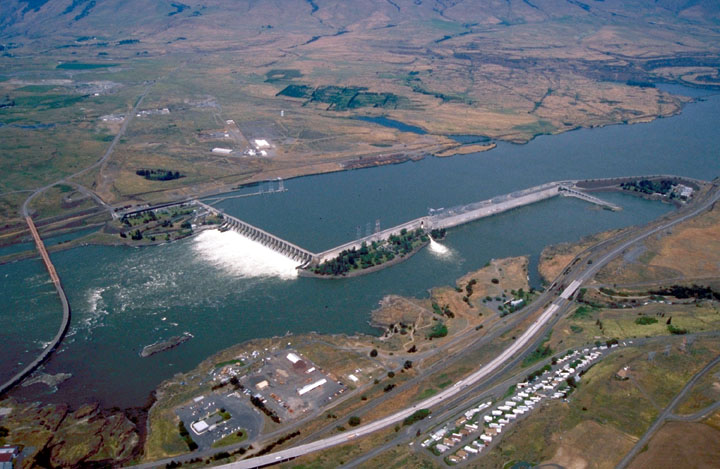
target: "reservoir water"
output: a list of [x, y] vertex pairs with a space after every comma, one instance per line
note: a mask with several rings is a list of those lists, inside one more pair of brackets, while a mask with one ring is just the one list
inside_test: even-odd
[[[41, 384], [15, 390], [15, 395], [77, 404], [96, 399], [105, 405], [130, 406], [141, 404], [160, 381], [193, 367], [213, 352], [251, 338], [314, 331], [332, 333], [376, 332], [368, 326], [369, 313], [387, 293], [423, 297], [430, 287], [453, 283], [457, 277], [483, 266], [491, 258], [528, 254], [535, 263], [544, 245], [574, 240], [597, 231], [647, 222], [671, 210], [671, 206], [618, 193], [606, 193], [599, 196], [624, 207], [622, 212], [609, 212], [575, 199], [555, 198], [451, 230], [441, 249], [425, 249], [407, 261], [376, 273], [351, 279], [331, 280], [295, 277], [292, 264], [284, 258], [248, 242], [235, 233], [212, 231], [172, 244], [146, 248], [87, 246], [51, 254], [73, 309], [72, 329], [59, 351], [45, 366], [45, 373], [70, 372], [74, 376], [53, 392]], [[645, 124], [576, 131], [556, 136], [541, 137], [524, 146], [502, 144], [490, 152], [443, 159], [435, 158], [399, 165], [300, 178], [284, 182], [288, 192], [223, 201], [219, 206], [228, 212], [316, 252], [356, 237], [379, 218], [382, 228], [426, 214], [428, 209], [472, 202], [550, 181], [565, 179], [667, 173], [710, 179], [720, 174], [720, 128], [720, 98], [714, 96], [686, 107], [681, 115]], [[0, 361], [0, 380], [30, 361], [53, 335], [60, 320], [60, 305], [40, 260], [33, 259], [0, 266], [0, 341], [4, 355]], [[138, 354], [144, 345], [187, 331], [196, 337], [175, 349], [143, 359]], [[531, 282], [540, 283], [533, 269]]]

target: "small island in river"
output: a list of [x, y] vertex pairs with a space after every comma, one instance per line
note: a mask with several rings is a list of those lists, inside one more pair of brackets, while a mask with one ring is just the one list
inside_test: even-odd
[[193, 335], [184, 331], [183, 335], [170, 337], [166, 340], [153, 343], [144, 347], [140, 354], [140, 356], [144, 358], [174, 348], [191, 339]]

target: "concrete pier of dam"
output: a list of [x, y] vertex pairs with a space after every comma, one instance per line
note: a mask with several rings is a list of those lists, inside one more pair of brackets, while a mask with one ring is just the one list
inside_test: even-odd
[[434, 229], [447, 229], [557, 196], [575, 197], [611, 210], [622, 210], [620, 207], [588, 194], [578, 189], [577, 184], [583, 181], [560, 181], [541, 185], [474, 203], [436, 211], [431, 215], [417, 218], [401, 224], [343, 244], [319, 253], [313, 253], [234, 217], [230, 216], [207, 204], [197, 201], [199, 205], [214, 213], [223, 215], [225, 219], [224, 228], [231, 229], [301, 263], [303, 267], [320, 264], [335, 258], [343, 251], [361, 248], [362, 244], [385, 241], [393, 234], [398, 234], [404, 229], [411, 231], [419, 228], [429, 232]]
[[259, 228], [221, 211], [201, 201], [196, 201], [197, 204], [209, 211], [218, 215], [222, 215], [225, 221], [221, 228], [231, 229], [254, 241], [258, 242], [273, 250], [301, 263], [303, 267], [315, 259], [315, 254]]

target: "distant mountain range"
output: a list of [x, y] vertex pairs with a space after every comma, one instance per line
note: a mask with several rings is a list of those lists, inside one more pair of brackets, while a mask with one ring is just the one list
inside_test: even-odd
[[552, 19], [612, 23], [643, 22], [665, 27], [669, 24], [690, 27], [702, 27], [717, 31], [720, 27], [720, 2], [715, 0], [397, 0], [87, 0], [5, 0], [0, 3], [0, 38], [3, 42], [66, 41], [80, 41], [89, 39], [166, 41], [182, 38], [207, 42], [214, 39], [225, 40], [230, 36], [239, 40], [255, 38], [260, 33], [303, 35], [309, 38], [351, 30], [370, 30], [411, 22], [430, 22], [445, 21], [474, 26], [542, 22]]

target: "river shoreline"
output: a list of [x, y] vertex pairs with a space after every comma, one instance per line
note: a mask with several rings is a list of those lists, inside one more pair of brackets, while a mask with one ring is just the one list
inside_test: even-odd
[[[244, 188], [251, 187], [263, 182], [273, 180], [280, 177], [286, 181], [335, 173], [373, 168], [384, 165], [372, 165], [359, 168], [349, 167], [342, 163], [332, 162], [325, 162], [294, 168], [299, 172], [287, 174], [285, 170], [275, 170], [264, 173], [259, 173], [240, 183], [222, 184], [215, 187], [210, 186], [207, 190], [190, 199], [185, 195], [168, 199], [147, 199], [148, 203], [156, 204], [167, 203], [179, 203], [194, 199], [200, 199], [233, 193]], [[577, 126], [572, 128], [562, 129], [550, 134], [538, 133], [525, 141], [505, 140], [501, 137], [494, 139], [498, 142], [514, 145], [524, 146], [542, 136], [556, 136], [579, 130], [598, 129], [615, 126], [627, 126], [650, 123], [660, 119], [670, 118], [681, 114], [687, 105], [702, 101], [702, 98], [685, 96], [689, 100], [673, 113], [639, 117], [629, 121], [586, 126]], [[454, 146], [440, 153], [452, 153], [446, 155], [427, 153], [410, 158], [397, 164], [422, 161], [428, 156], [441, 159], [446, 159], [455, 156], [478, 154], [490, 152], [498, 147], [497, 143], [493, 142], [487, 144], [462, 144]], [[34, 257], [34, 255], [27, 253], [22, 256], [0, 256], [0, 265]], [[93, 241], [86, 244], [136, 246], [135, 244], [127, 243], [97, 242]], [[6, 244], [0, 244], [0, 248], [7, 247], [26, 242], [22, 239], [25, 235], [19, 235], [14, 242]], [[56, 236], [74, 231], [61, 228], [56, 232], [51, 230], [52, 236]], [[483, 147], [470, 153], [462, 152], [463, 147]], [[157, 242], [147, 242], [142, 245], [146, 246], [165, 244], [164, 240]], [[56, 246], [50, 246], [47, 251], [54, 252]], [[73, 245], [62, 249], [68, 249], [77, 246]], [[309, 172], [301, 171], [310, 168]], [[22, 229], [19, 233], [27, 231]], [[93, 224], [99, 226], [103, 224]], [[88, 216], [97, 216], [92, 214]], [[49, 217], [53, 219], [58, 217]]]
[[[373, 168], [384, 165], [385, 164], [365, 166], [361, 168], [349, 167], [340, 162], [327, 161], [329, 162], [316, 163], [294, 168], [295, 172], [288, 173], [287, 170], [281, 169], [255, 174], [245, 181], [227, 184], [221, 183], [215, 186], [208, 184], [208, 189], [189, 199], [186, 194], [179, 197], [172, 197], [172, 190], [168, 190], [169, 198], [161, 199], [146, 198], [147, 203], [155, 204], [168, 203], [180, 203], [187, 200], [207, 198], [232, 193], [247, 187], [251, 187], [260, 183], [273, 180], [279, 177], [287, 181], [327, 174]], [[502, 136], [492, 139], [496, 141], [488, 144], [466, 144], [452, 145], [441, 153], [449, 152], [452, 154], [423, 153], [396, 164], [402, 164], [410, 162], [419, 162], [429, 156], [443, 159], [455, 156], [478, 154], [490, 152], [498, 147], [497, 142], [513, 145], [524, 146], [543, 136], [556, 136], [580, 130], [598, 129], [615, 126], [627, 126], [650, 123], [660, 119], [670, 118], [681, 114], [687, 105], [702, 101], [702, 98], [692, 98], [685, 96], [689, 100], [673, 113], [639, 117], [628, 121], [559, 129], [553, 133], [536, 133], [529, 139], [520, 141], [509, 139], [504, 140]], [[469, 153], [461, 151], [465, 147], [472, 147], [477, 146], [484, 147]], [[7, 244], [0, 244], [1, 248], [24, 242], [21, 240]], [[439, 136], [451, 138], [448, 134]], [[0, 264], [8, 262], [3, 259]]]
[[325, 275], [317, 274], [306, 269], [298, 269], [298, 275], [302, 277], [326, 279], [341, 279], [357, 277], [376, 272], [400, 263], [412, 257], [430, 243], [427, 241], [418, 245], [410, 252], [403, 256], [397, 256], [391, 260], [378, 265], [375, 265], [366, 269], [359, 269], [350, 271], [347, 275]]

